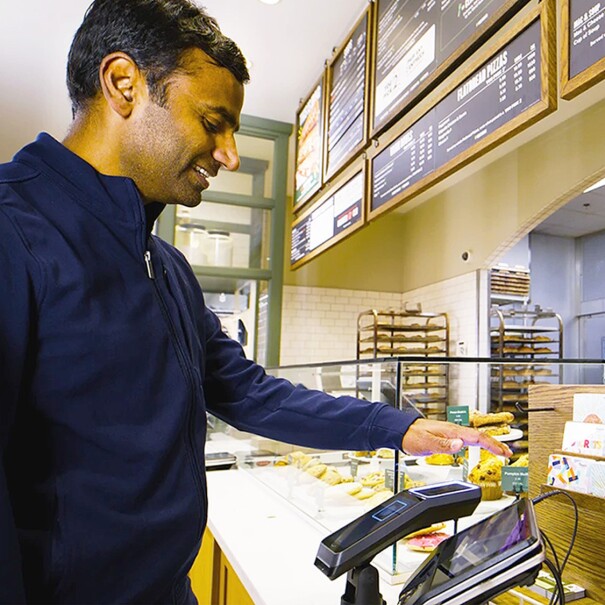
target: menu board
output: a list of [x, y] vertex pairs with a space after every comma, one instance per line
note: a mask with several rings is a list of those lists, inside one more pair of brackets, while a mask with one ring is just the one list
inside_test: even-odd
[[291, 268], [297, 267], [326, 249], [362, 224], [363, 216], [364, 192], [364, 184], [363, 171], [360, 171], [343, 185], [313, 206], [305, 215], [293, 223], [291, 243]]
[[563, 8], [564, 41], [562, 53], [562, 97], [571, 98], [591, 85], [605, 78], [605, 0], [565, 0]]
[[527, 0], [414, 0], [377, 0], [377, 33], [376, 40], [374, 102], [372, 129], [374, 133], [410, 104], [419, 100], [468, 57], [499, 27], [529, 1]]
[[365, 143], [366, 74], [368, 35], [368, 13], [367, 9], [353, 32], [328, 68], [329, 98], [327, 122], [327, 157], [326, 176], [330, 177], [351, 158], [359, 147]]
[[570, 52], [569, 73], [570, 77], [574, 77], [605, 57], [605, 0], [570, 0]]
[[438, 103], [372, 159], [371, 213], [389, 202], [398, 203], [405, 199], [407, 189], [422, 181], [427, 185], [462, 165], [461, 155], [468, 161], [486, 147], [485, 141], [494, 142], [500, 132], [504, 134], [506, 125], [542, 100], [541, 54], [542, 36], [541, 19], [535, 19], [524, 28]]
[[294, 203], [295, 209], [309, 199], [320, 187], [322, 183], [322, 174], [323, 156], [322, 152], [323, 140], [322, 130], [323, 120], [323, 79], [316, 86], [303, 104], [297, 115], [297, 140], [295, 170], [295, 184]]

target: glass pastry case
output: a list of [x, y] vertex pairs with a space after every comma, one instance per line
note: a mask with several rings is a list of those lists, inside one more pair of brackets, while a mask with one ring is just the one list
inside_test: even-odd
[[[441, 540], [514, 502], [515, 494], [492, 489], [481, 483], [481, 469], [491, 465], [499, 473], [503, 464], [527, 465], [527, 457], [517, 460], [500, 460], [477, 448], [469, 448], [456, 457], [440, 454], [422, 457], [405, 455], [401, 452], [383, 448], [375, 451], [321, 451], [298, 447], [237, 431], [216, 418], [210, 417], [206, 453], [226, 451], [236, 456], [238, 472], [245, 472], [282, 497], [328, 535], [388, 499], [401, 490], [449, 481], [472, 481], [481, 485], [484, 497], [472, 516], [460, 519], [455, 527], [453, 521], [429, 528], [426, 533], [402, 539], [376, 556], [373, 563], [380, 571], [383, 579], [393, 584], [404, 582]], [[371, 401], [381, 401], [402, 409], [416, 404], [403, 385], [416, 371], [427, 367], [427, 358], [409, 359], [388, 358], [327, 364], [315, 364], [268, 369], [271, 374], [336, 396], [351, 395]], [[468, 406], [472, 425], [475, 411], [487, 415], [490, 401], [490, 380], [496, 364], [500, 370], [525, 371], [524, 363], [519, 361], [440, 358], [439, 364], [449, 364], [448, 407]], [[573, 385], [580, 383], [584, 375], [593, 375], [597, 366], [602, 374], [605, 366], [601, 361], [571, 362], [557, 359], [555, 364], [564, 366], [563, 371], [536, 374], [536, 383], [561, 382], [566, 376]], [[499, 424], [496, 438], [513, 443], [526, 435], [514, 428], [515, 416], [511, 413]], [[532, 360], [532, 367], [546, 362]]]

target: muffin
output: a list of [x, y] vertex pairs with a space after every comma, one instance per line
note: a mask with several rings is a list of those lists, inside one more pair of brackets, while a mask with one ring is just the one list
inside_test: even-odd
[[497, 500], [501, 498], [503, 494], [501, 484], [503, 462], [495, 456], [479, 462], [468, 474], [468, 481], [481, 487], [482, 500]]
[[424, 458], [427, 464], [441, 466], [450, 465], [454, 464], [455, 460], [453, 455], [441, 453], [432, 454]]

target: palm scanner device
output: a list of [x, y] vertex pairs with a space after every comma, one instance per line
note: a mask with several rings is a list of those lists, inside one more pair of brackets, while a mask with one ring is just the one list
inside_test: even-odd
[[[478, 604], [516, 585], [533, 582], [544, 560], [544, 551], [531, 502], [524, 499], [443, 541], [404, 586], [399, 598], [399, 605], [447, 605]], [[325, 538], [320, 545], [314, 564], [332, 580], [348, 571], [345, 592], [341, 599], [341, 605], [385, 605], [378, 588], [378, 572], [370, 563], [376, 554], [412, 532], [438, 522], [457, 519], [471, 515], [481, 500], [481, 487], [464, 482], [452, 481], [402, 491]]]

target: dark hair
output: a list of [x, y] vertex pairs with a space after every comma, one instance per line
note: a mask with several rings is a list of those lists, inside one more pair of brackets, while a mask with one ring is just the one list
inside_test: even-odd
[[75, 35], [69, 53], [67, 68], [67, 84], [74, 114], [100, 92], [99, 69], [102, 59], [110, 53], [120, 51], [129, 55], [144, 73], [153, 99], [162, 104], [165, 100], [167, 78], [182, 66], [180, 62], [184, 51], [193, 48], [200, 48], [219, 65], [228, 69], [239, 82], [243, 84], [250, 80], [245, 58], [236, 44], [222, 33], [216, 21], [190, 0], [96, 0], [89, 6], [82, 23]]

